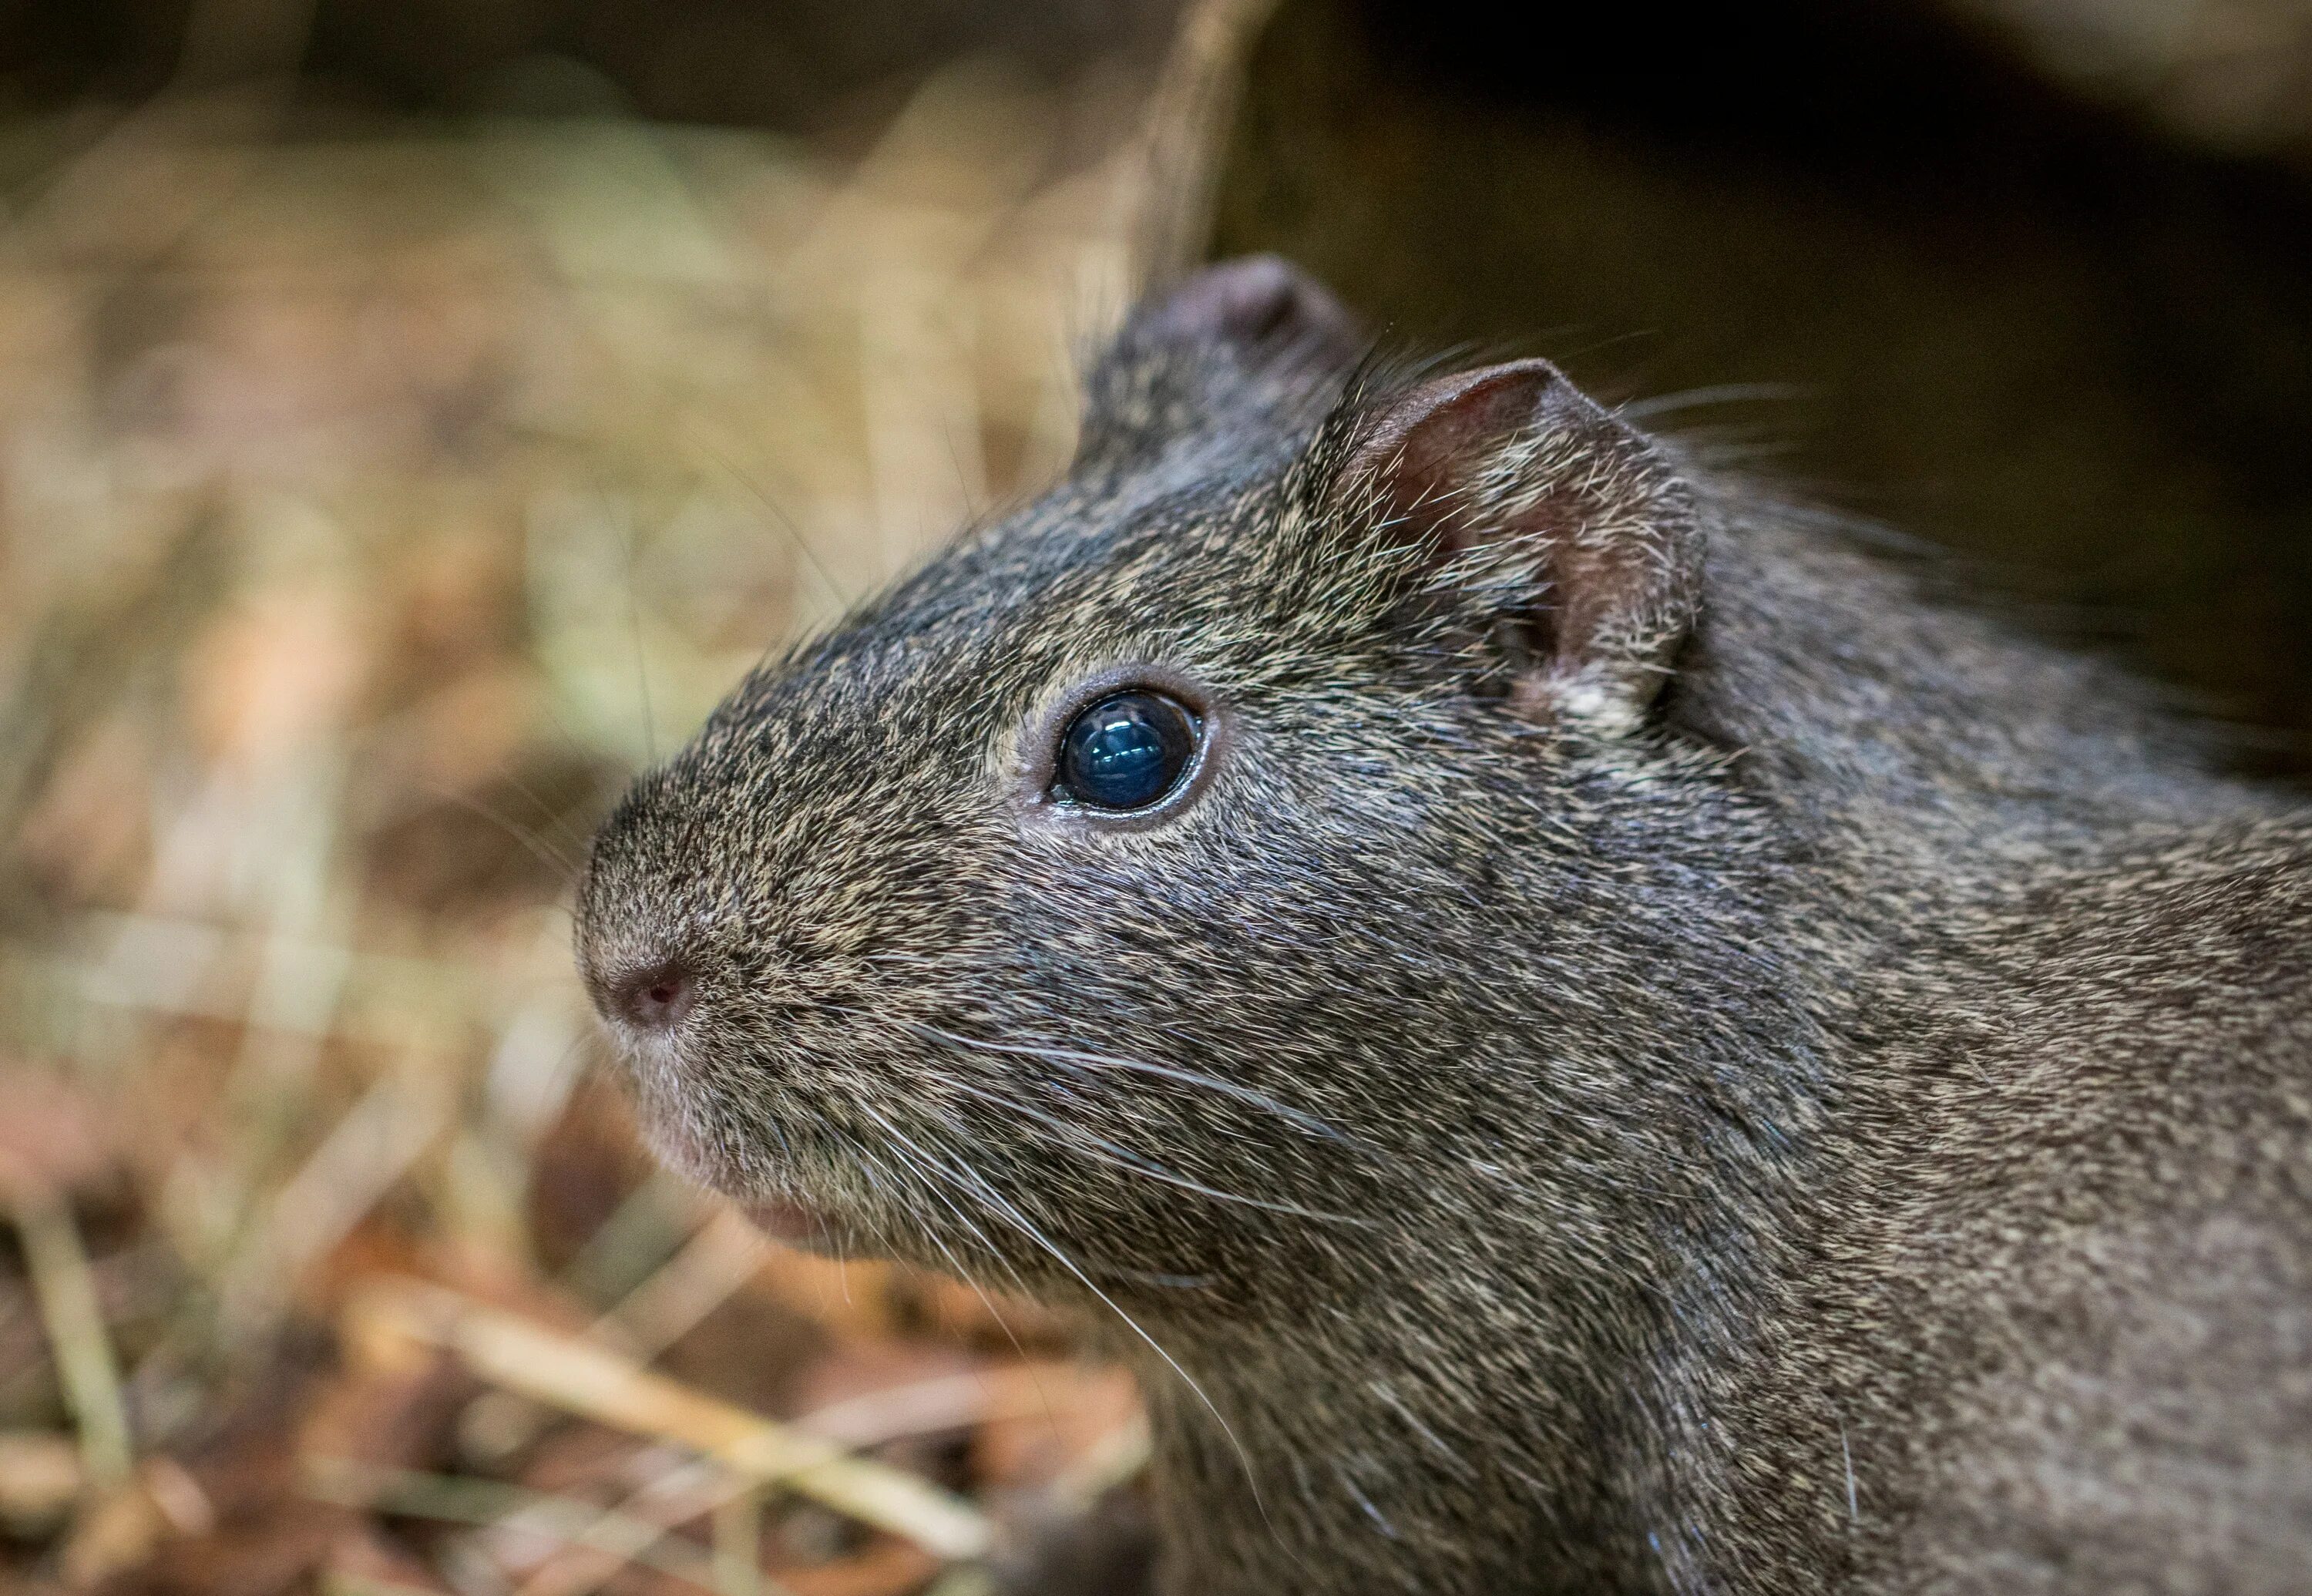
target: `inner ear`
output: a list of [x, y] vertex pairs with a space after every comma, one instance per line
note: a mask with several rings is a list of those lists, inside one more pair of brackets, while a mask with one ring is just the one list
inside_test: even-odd
[[1482, 601], [1511, 677], [1511, 700], [1534, 717], [1581, 722], [1600, 732], [1623, 732], [1642, 723], [1693, 621], [1698, 601], [1702, 543], [1694, 496], [1656, 445], [1598, 406], [1546, 361], [1526, 360], [1428, 381], [1388, 399], [1356, 424], [1334, 493], [1334, 513], [1366, 519], [1377, 536], [1417, 553], [1426, 579]]

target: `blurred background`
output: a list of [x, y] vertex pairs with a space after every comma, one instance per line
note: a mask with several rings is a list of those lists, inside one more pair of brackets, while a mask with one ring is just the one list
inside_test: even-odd
[[1277, 249], [1326, 276], [1393, 343], [1551, 355], [1593, 389], [1942, 548], [2023, 623], [2111, 651], [2238, 727], [2244, 767], [2294, 781], [2312, 760], [2312, 0], [1785, 0], [1518, 19], [1380, 0], [15, 0], [0, 5], [0, 1589], [203, 1592], [977, 1592], [1029, 1530], [1092, 1513], [1125, 1523], [1143, 1442], [1129, 1383], [1072, 1354], [1064, 1325], [952, 1284], [776, 1250], [637, 1150], [568, 965], [568, 887], [592, 822], [750, 663], [1062, 468], [1073, 442], [1077, 361], [1143, 284], [1209, 254]]

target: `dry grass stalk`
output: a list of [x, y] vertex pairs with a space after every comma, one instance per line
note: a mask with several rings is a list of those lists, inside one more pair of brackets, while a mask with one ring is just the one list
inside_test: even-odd
[[451, 1352], [477, 1376], [508, 1390], [629, 1433], [676, 1443], [756, 1483], [793, 1490], [876, 1528], [905, 1538], [942, 1559], [965, 1562], [985, 1557], [992, 1543], [992, 1530], [984, 1514], [959, 1497], [898, 1470], [847, 1453], [840, 1444], [752, 1414], [657, 1374], [609, 1348], [554, 1331], [442, 1288], [407, 1282], [367, 1286], [348, 1309], [357, 1343], [397, 1336]]
[[1178, 37], [1145, 119], [1142, 199], [1135, 224], [1134, 260], [1144, 282], [1161, 283], [1204, 259], [1210, 243], [1214, 204], [1228, 128], [1232, 125], [1248, 52], [1279, 0], [1189, 0]]
[[392, 1077], [375, 1082], [272, 1199], [265, 1220], [221, 1275], [219, 1317], [227, 1335], [244, 1337], [262, 1330], [276, 1314], [296, 1276], [342, 1240], [429, 1148], [448, 1124], [449, 1108], [419, 1075], [416, 1082]]
[[[651, 1488], [555, 1450], [578, 1426], [516, 1423], [469, 1453], [408, 1412], [407, 1478], [471, 1466], [509, 1488], [626, 1493], [611, 1525], [582, 1504], [572, 1533], [656, 1548], [678, 1507], [715, 1517], [715, 1554], [682, 1565], [727, 1592], [749, 1589], [750, 1505], [771, 1480], [915, 1540], [791, 1577], [797, 1589], [892, 1596], [986, 1542], [971, 1504], [847, 1451], [1049, 1413], [1036, 1366], [1012, 1364], [994, 1314], [883, 1266], [839, 1267], [771, 1249], [672, 1180], [649, 1179], [626, 1136], [571, 1152], [591, 1023], [567, 964], [566, 886], [593, 816], [638, 764], [664, 750], [765, 650], [840, 609], [954, 527], [1056, 471], [1073, 444], [1073, 353], [1125, 303], [1145, 238], [1193, 250], [1214, 131], [1151, 125], [1146, 83], [1038, 84], [981, 63], [941, 73], [868, 145], [600, 120], [354, 127], [323, 136], [261, 95], [172, 99], [107, 121], [0, 122], [0, 158], [30, 183], [0, 227], [0, 1086], [50, 1078], [95, 1133], [89, 1153], [15, 1205], [26, 1277], [0, 1282], [0, 1583], [17, 1577], [157, 1576], [232, 1493], [187, 1445], [289, 1390], [250, 1468], [285, 1493], [285, 1453], [318, 1403], [362, 1381], [310, 1375], [310, 1317], [385, 1311], [403, 1345], [444, 1346], [513, 1395], [680, 1441], [700, 1461]], [[1211, 116], [1264, 0], [1209, 0], [1173, 61], [1155, 119]], [[505, 1284], [515, 1301], [555, 1280], [614, 1351], [469, 1305], [358, 1288], [402, 1272]], [[311, 1581], [346, 1592], [486, 1553], [368, 1521], [355, 1528], [391, 1554], [354, 1574], [323, 1557]], [[828, 1390], [898, 1380], [782, 1427], [698, 1393], [719, 1381], [761, 1406], [822, 1377]], [[56, 1167], [64, 1117], [18, 1092], [0, 1127]], [[727, 1332], [734, 1293], [788, 1338], [766, 1369]], [[1044, 1478], [1002, 1472], [974, 1445], [971, 1489]], [[641, 1368], [663, 1350], [688, 1385]]]
[[495, 1529], [510, 1527], [565, 1547], [617, 1547], [617, 1561], [637, 1563], [709, 1592], [716, 1591], [714, 1565], [679, 1543], [669, 1543], [661, 1527], [607, 1513], [583, 1501], [489, 1480], [372, 1466], [339, 1459], [312, 1459], [307, 1460], [304, 1487], [315, 1498], [353, 1507]]
[[10, 1194], [13, 1215], [64, 1388], [77, 1427], [81, 1460], [87, 1484], [101, 1490], [127, 1480], [133, 1462], [133, 1444], [112, 1344], [101, 1309], [88, 1258], [69, 1208], [52, 1193], [21, 1189]]
[[[626, 1564], [644, 1560], [673, 1532], [675, 1525], [712, 1513], [715, 1537], [712, 1575], [718, 1588], [727, 1590], [733, 1578], [725, 1565], [733, 1560], [722, 1514], [759, 1504], [761, 1488], [756, 1480], [733, 1475], [710, 1461], [692, 1460], [660, 1475], [608, 1511], [572, 1540], [565, 1554], [547, 1559], [519, 1589], [515, 1596], [590, 1596]], [[759, 1576], [759, 1544], [752, 1570]]]
[[736, 1210], [719, 1209], [676, 1254], [617, 1303], [595, 1327], [595, 1335], [646, 1360], [670, 1346], [751, 1279], [761, 1267], [766, 1246], [761, 1234]]
[[[704, 1460], [670, 1470], [632, 1494], [574, 1543], [571, 1557], [548, 1561], [523, 1586], [516, 1596], [589, 1596], [625, 1562], [637, 1561], [645, 1544], [631, 1538], [654, 1525], [661, 1538], [687, 1519], [713, 1514], [717, 1587], [726, 1592], [748, 1591], [758, 1569], [746, 1564], [736, 1548], [758, 1541], [762, 1484]], [[793, 1429], [857, 1451], [907, 1437], [963, 1430], [989, 1419], [1031, 1416], [1047, 1407], [1048, 1399], [1034, 1364], [1012, 1369], [942, 1377], [871, 1392], [822, 1407], [794, 1422]], [[1148, 1442], [1144, 1423], [1135, 1423], [1092, 1451], [1054, 1485], [1055, 1498], [1080, 1510], [1090, 1506], [1105, 1489], [1131, 1478], [1145, 1463]]]

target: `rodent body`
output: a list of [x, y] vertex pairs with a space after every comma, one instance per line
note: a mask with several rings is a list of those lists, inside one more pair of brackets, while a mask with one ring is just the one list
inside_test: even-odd
[[[2265, 793], [2229, 782], [2128, 683], [1931, 601], [1838, 522], [1718, 475], [1585, 401], [1540, 362], [1401, 381], [1358, 368], [1356, 338], [1324, 293], [1272, 260], [1212, 268], [1138, 312], [1097, 369], [1077, 467], [1043, 502], [966, 539], [829, 634], [758, 671], [605, 825], [581, 899], [581, 957], [662, 1150], [708, 1182], [831, 1239], [1088, 1308], [1144, 1378], [1155, 1425], [1167, 1592], [2299, 1590], [2312, 1548], [2312, 825]], [[1183, 705], [1200, 742], [1166, 798], [1116, 814], [1070, 799], [1052, 761], [1087, 705], [1127, 688]]]

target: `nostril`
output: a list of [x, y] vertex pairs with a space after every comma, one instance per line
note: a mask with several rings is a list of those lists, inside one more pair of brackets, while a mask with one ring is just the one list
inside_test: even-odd
[[609, 983], [608, 995], [613, 1017], [640, 1030], [661, 1030], [671, 1029], [687, 1015], [695, 996], [696, 978], [690, 968], [680, 960], [669, 960], [638, 969]]

